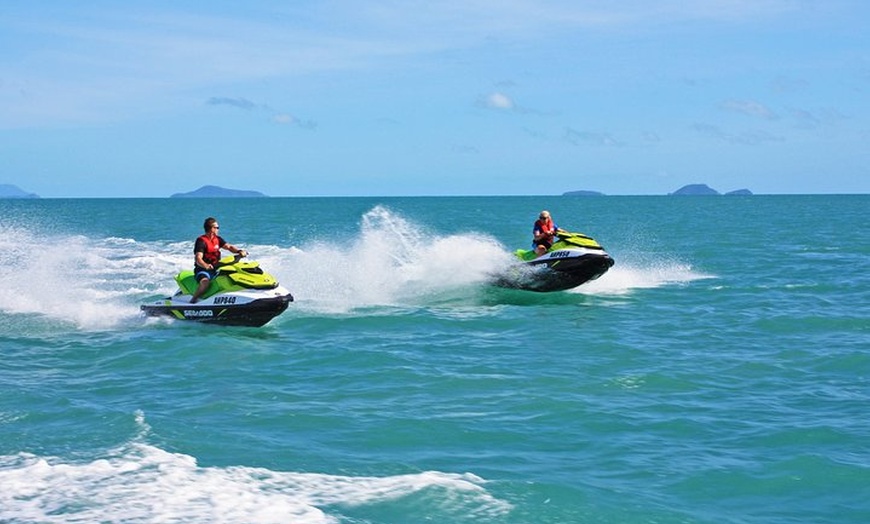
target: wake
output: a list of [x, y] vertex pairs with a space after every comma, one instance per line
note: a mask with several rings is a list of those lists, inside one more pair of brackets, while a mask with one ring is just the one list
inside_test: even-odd
[[234, 523], [239, 522], [329, 524], [347, 521], [340, 508], [374, 507], [386, 503], [407, 504], [410, 508], [425, 502], [448, 519], [459, 520], [469, 517], [476, 521], [498, 519], [511, 511], [512, 505], [491, 495], [485, 488], [486, 481], [475, 475], [428, 471], [379, 477], [348, 476], [273, 470], [248, 466], [202, 467], [193, 456], [166, 451], [146, 442], [148, 430], [142, 411], [136, 411], [136, 418], [141, 434], [129, 442], [89, 459], [78, 457], [74, 460], [23, 453], [0, 456], [0, 521], [41, 522], [111, 522], [123, 514], [125, 522], [201, 522]]

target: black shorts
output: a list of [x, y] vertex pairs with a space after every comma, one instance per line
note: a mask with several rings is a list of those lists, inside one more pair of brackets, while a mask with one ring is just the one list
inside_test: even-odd
[[195, 265], [194, 271], [195, 279], [198, 282], [205, 278], [214, 279], [217, 275], [217, 270], [209, 270]]

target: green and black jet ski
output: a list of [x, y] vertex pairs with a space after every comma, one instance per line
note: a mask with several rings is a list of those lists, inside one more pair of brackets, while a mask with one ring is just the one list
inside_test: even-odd
[[181, 271], [175, 278], [179, 288], [175, 295], [139, 306], [147, 316], [163, 316], [181, 320], [187, 320], [237, 326], [261, 327], [285, 311], [294, 299], [290, 292], [279, 284], [275, 278], [261, 269], [258, 262], [241, 262], [241, 256], [235, 255], [221, 259], [218, 266], [218, 275], [211, 280], [210, 287], [194, 305], [189, 302], [198, 285], [192, 270]]
[[556, 233], [557, 240], [544, 255], [536, 256], [535, 250], [517, 249], [514, 254], [520, 261], [497, 276], [493, 284], [500, 287], [540, 292], [562, 291], [576, 287], [584, 283], [598, 278], [609, 270], [614, 264], [614, 260], [597, 241], [586, 235], [558, 229]]

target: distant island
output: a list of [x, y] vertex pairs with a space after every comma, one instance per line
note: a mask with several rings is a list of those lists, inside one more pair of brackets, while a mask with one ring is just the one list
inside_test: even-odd
[[690, 184], [682, 187], [669, 195], [681, 196], [686, 195], [695, 196], [699, 195], [703, 196], [708, 195], [719, 195], [719, 192], [705, 184]]
[[268, 196], [258, 191], [229, 189], [211, 185], [205, 185], [194, 191], [185, 193], [174, 193], [170, 198], [235, 198], [266, 197]]
[[[721, 195], [721, 193], [705, 184], [689, 184], [668, 195], [685, 196]], [[597, 191], [585, 190], [576, 190], [562, 193], [562, 196], [604, 196], [605, 194]], [[725, 193], [725, 195], [752, 195], [753, 193], [748, 189], [739, 189]]]
[[21, 198], [25, 199], [32, 198], [40, 198], [38, 194], [33, 193], [29, 193], [12, 184], [0, 184], [0, 198]]
[[603, 196], [605, 194], [597, 191], [585, 190], [578, 190], [574, 191], [570, 191], [563, 193], [563, 196]]
[[[676, 196], [721, 195], [718, 191], [705, 184], [689, 184], [670, 194]], [[725, 193], [727, 195], [752, 195], [751, 191], [747, 189], [741, 189]]]

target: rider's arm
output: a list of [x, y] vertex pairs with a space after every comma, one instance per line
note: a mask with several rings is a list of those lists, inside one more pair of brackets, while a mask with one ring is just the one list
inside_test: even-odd
[[536, 222], [533, 227], [533, 237], [535, 241], [540, 240], [540, 239], [544, 234], [544, 232], [538, 222]]
[[227, 243], [222, 247], [235, 254], [239, 254], [243, 256], [247, 256], [247, 252], [245, 250], [238, 248], [231, 244]]
[[213, 269], [212, 265], [205, 262], [203, 258], [203, 251], [195, 251], [195, 264], [199, 267], [206, 269]]

